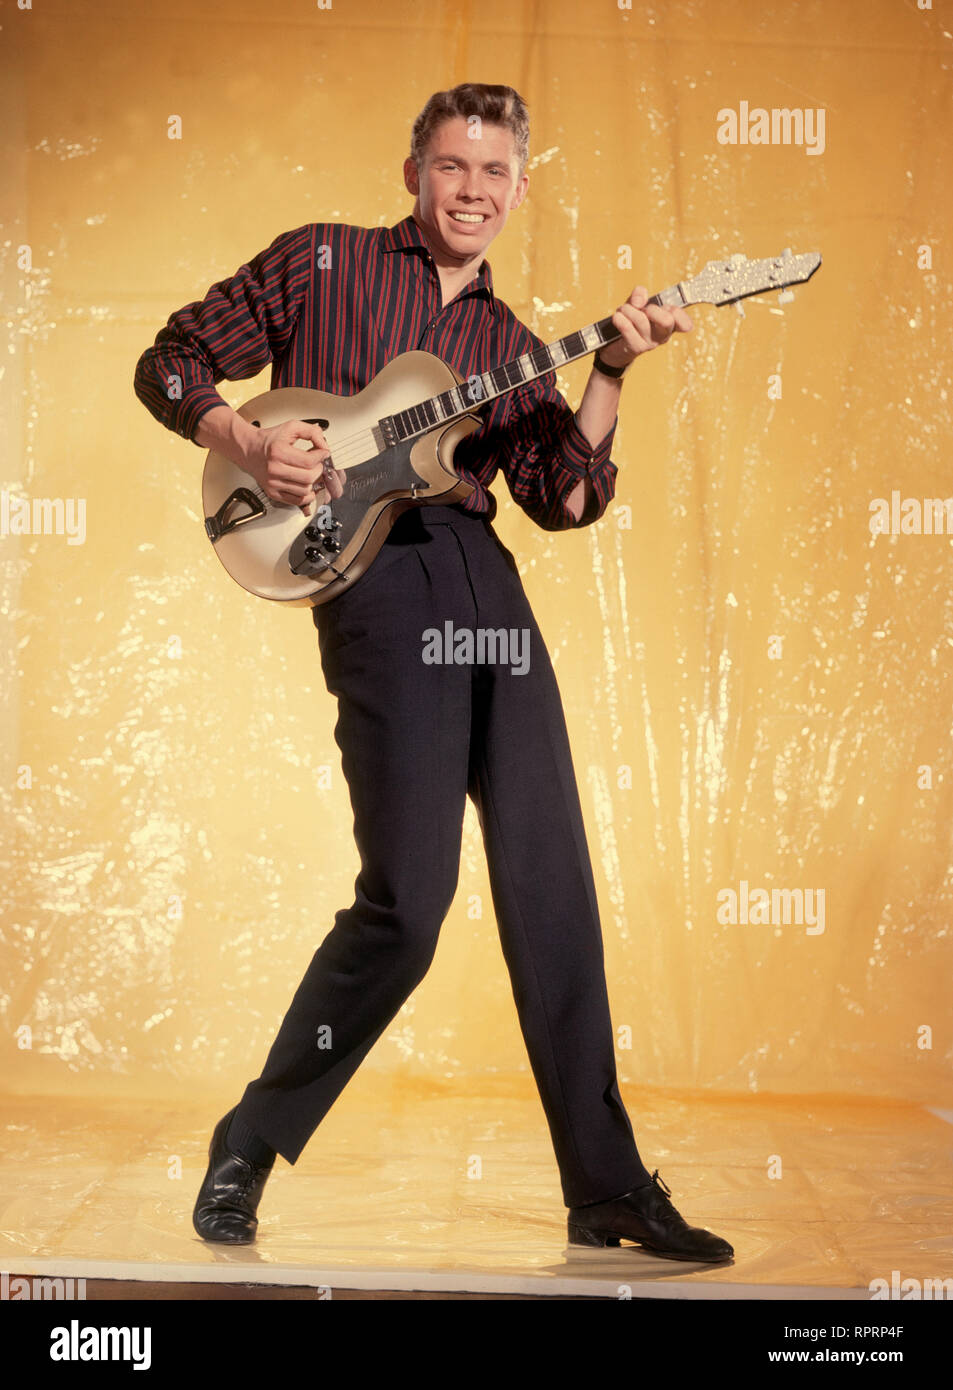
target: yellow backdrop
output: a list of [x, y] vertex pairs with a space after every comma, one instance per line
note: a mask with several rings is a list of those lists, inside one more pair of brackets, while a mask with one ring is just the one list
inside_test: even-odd
[[[61, 501], [73, 535], [3, 535], [3, 1065], [15, 1091], [215, 1092], [232, 1104], [258, 1070], [310, 956], [350, 896], [358, 861], [310, 615], [249, 598], [221, 570], [200, 524], [201, 451], [156, 425], [132, 393], [134, 363], [168, 316], [288, 229], [316, 219], [391, 225], [411, 210], [400, 174], [412, 120], [432, 91], [465, 80], [512, 83], [528, 100], [532, 121], [531, 192], [490, 254], [498, 293], [548, 340], [610, 312], [638, 282], [655, 291], [732, 252], [821, 251], [824, 267], [791, 303], [695, 309], [696, 332], [638, 363], [625, 387], [615, 454], [617, 499], [601, 523], [572, 534], [542, 532], [498, 488], [501, 537], [516, 554], [560, 677], [597, 877], [622, 1084], [730, 1092], [821, 1092], [950, 1102], [951, 537], [916, 532], [871, 535], [871, 500], [945, 498], [949, 491], [950, 185], [951, 5], [903, 0], [676, 0], [663, 4], [490, 0], [294, 0], [38, 1], [6, 4], [2, 23], [4, 516], [19, 498]], [[529, 1071], [496, 935], [476, 818], [468, 811], [460, 887], [431, 971], [364, 1065], [412, 1080]], [[724, 921], [726, 893], [811, 889], [818, 923]], [[802, 110], [824, 143], [728, 143], [729, 118], [758, 108]], [[220, 388], [235, 405], [268, 386], [267, 375]], [[577, 363], [559, 381], [576, 405], [589, 367]]]

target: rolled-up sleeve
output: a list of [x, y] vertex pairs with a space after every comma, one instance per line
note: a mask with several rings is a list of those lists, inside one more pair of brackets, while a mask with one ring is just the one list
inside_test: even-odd
[[214, 387], [220, 381], [251, 378], [282, 355], [290, 340], [312, 276], [315, 226], [306, 226], [284, 234], [227, 279], [212, 285], [205, 297], [175, 312], [137, 362], [134, 379], [135, 394], [158, 421], [185, 438], [193, 441], [200, 417], [215, 406], [227, 404]]
[[[491, 452], [504, 475], [514, 501], [545, 530], [561, 530], [588, 525], [600, 518], [615, 494], [617, 468], [610, 455], [618, 420], [599, 443], [592, 446], [579, 427], [574, 413], [557, 388], [552, 373], [514, 391], [495, 404], [480, 445]], [[578, 483], [588, 478], [592, 490], [579, 520], [568, 509], [568, 498]]]

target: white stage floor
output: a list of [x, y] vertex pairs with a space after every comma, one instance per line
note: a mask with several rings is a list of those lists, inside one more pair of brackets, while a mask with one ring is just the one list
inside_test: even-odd
[[872, 1281], [953, 1279], [953, 1132], [949, 1114], [920, 1107], [793, 1097], [720, 1098], [675, 1096], [625, 1088], [624, 1095], [645, 1164], [660, 1171], [685, 1219], [724, 1235], [736, 1249], [728, 1266], [694, 1265], [652, 1257], [633, 1246], [602, 1250], [569, 1246], [560, 1189], [545, 1124], [530, 1077], [489, 1078], [478, 1094], [444, 1086], [366, 1077], [341, 1097], [293, 1169], [279, 1157], [259, 1208], [259, 1238], [253, 1247], [212, 1246], [197, 1238], [190, 1212], [205, 1170], [210, 1130], [237, 1097], [146, 1100], [2, 1097], [5, 1142], [0, 1167], [0, 1269], [9, 1274], [172, 1283], [229, 1283], [349, 1289], [677, 1299], [872, 1300]]

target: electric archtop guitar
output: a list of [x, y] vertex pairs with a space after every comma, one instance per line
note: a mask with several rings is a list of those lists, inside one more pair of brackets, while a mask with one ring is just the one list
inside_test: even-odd
[[[309, 520], [296, 505], [272, 502], [251, 476], [212, 450], [206, 460], [202, 485], [205, 528], [220, 560], [234, 580], [254, 595], [294, 606], [318, 606], [333, 599], [368, 569], [396, 518], [408, 507], [461, 502], [475, 489], [452, 468], [455, 446], [482, 423], [475, 411], [489, 401], [591, 353], [621, 336], [609, 317], [465, 382], [451, 366], [430, 353], [412, 350], [391, 360], [360, 393], [347, 397], [296, 387], [268, 391], [247, 402], [237, 413], [262, 428], [297, 419], [318, 425], [326, 438], [333, 466], [346, 474], [343, 496], [320, 505]], [[680, 308], [697, 303], [730, 304], [749, 296], [806, 282], [822, 263], [820, 254], [793, 255], [788, 249], [779, 258], [749, 261], [742, 255], [708, 264], [698, 276], [655, 294], [648, 303]]]

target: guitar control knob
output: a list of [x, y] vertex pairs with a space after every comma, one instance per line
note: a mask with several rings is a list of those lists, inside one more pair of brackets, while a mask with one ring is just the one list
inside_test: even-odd
[[315, 563], [319, 561], [323, 561], [324, 557], [321, 550], [316, 546], [307, 546], [304, 551], [304, 558], [310, 563]]
[[336, 553], [340, 552], [341, 548], [341, 542], [335, 537], [327, 534], [322, 541], [322, 545], [325, 551]]
[[313, 525], [310, 525], [305, 528], [304, 535], [309, 540], [319, 540], [322, 534], [321, 529]]

